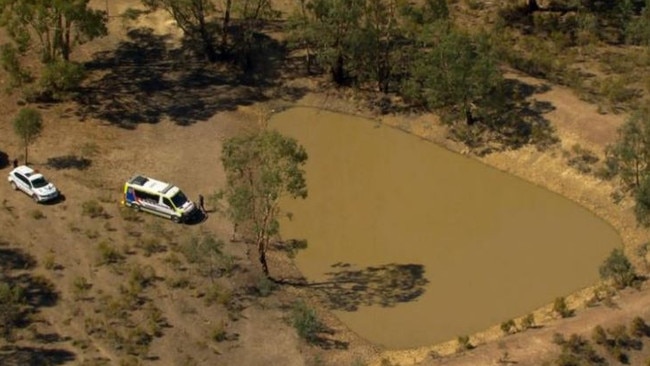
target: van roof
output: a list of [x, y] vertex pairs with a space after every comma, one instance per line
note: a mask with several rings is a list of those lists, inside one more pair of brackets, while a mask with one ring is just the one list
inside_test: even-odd
[[154, 179], [141, 175], [136, 175], [129, 180], [128, 184], [141, 187], [146, 189], [152, 191], [165, 195], [168, 193], [173, 193], [177, 190], [175, 186], [171, 184]]

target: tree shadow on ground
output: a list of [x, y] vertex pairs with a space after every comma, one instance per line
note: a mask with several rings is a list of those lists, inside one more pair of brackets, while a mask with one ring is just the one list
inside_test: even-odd
[[[42, 276], [33, 274], [31, 270], [35, 268], [37, 263], [33, 257], [21, 249], [8, 247], [6, 243], [2, 241], [0, 251], [0, 281], [11, 289], [20, 289], [20, 296], [9, 301], [9, 297], [2, 299], [7, 301], [4, 307], [2, 317], [5, 321], [1, 327], [5, 334], [10, 336], [14, 328], [26, 328], [33, 323], [32, 314], [38, 313], [40, 308], [54, 306], [58, 302], [59, 294], [54, 285], [50, 280]], [[0, 364], [39, 364], [46, 364], [41, 361], [43, 357], [51, 362], [57, 358], [60, 351], [62, 363], [74, 359], [74, 355], [66, 351], [24, 347], [15, 347], [11, 346], [0, 351]], [[55, 333], [47, 333], [45, 334], [37, 334], [34, 338], [35, 342], [50, 344], [54, 342], [62, 342], [68, 339]], [[4, 292], [5, 297], [8, 292]]]
[[392, 307], [402, 303], [413, 301], [423, 294], [429, 281], [424, 277], [424, 267], [419, 264], [389, 264], [361, 269], [350, 269], [350, 264], [340, 264], [331, 265], [336, 270], [327, 273], [328, 279], [322, 282], [312, 283], [305, 285], [320, 292], [327, 307], [333, 310], [356, 311], [361, 306], [378, 305], [384, 307]]
[[63, 155], [65, 156], [60, 156], [49, 158], [46, 163], [47, 166], [53, 169], [59, 170], [66, 169], [71, 169], [84, 170], [88, 168], [91, 164], [91, 160], [81, 157], [74, 155]]
[[9, 161], [8, 156], [4, 151], [0, 151], [0, 169], [3, 169], [9, 165]]
[[[173, 49], [169, 48], [170, 36], [154, 34], [153, 30], [148, 28], [139, 28], [127, 32], [128, 40], [120, 43], [114, 51], [107, 51], [96, 54], [93, 60], [85, 65], [91, 76], [76, 100], [82, 117], [89, 116], [105, 120], [120, 127], [133, 128], [140, 123], [156, 123], [167, 118], [179, 125], [189, 125], [198, 121], [204, 121], [221, 111], [235, 110], [239, 105], [247, 105], [268, 100], [264, 90], [275, 86], [274, 73], [256, 79], [244, 86], [238, 72], [233, 71], [232, 65], [210, 64], [196, 59], [182, 47]], [[304, 95], [304, 91], [294, 96]], [[278, 45], [274, 49], [282, 49]]]
[[17, 248], [7, 248], [7, 243], [0, 244], [4, 248], [0, 248], [0, 265], [1, 273], [6, 274], [11, 271], [16, 270], [25, 270], [32, 269], [36, 265], [36, 261], [33, 256], [25, 252], [21, 249]]
[[46, 365], [59, 365], [75, 361], [76, 357], [75, 354], [67, 350], [61, 349], [52, 349], [37, 347], [30, 347], [9, 345], [0, 348], [0, 364], [7, 366], [22, 366], [31, 365], [35, 366]]

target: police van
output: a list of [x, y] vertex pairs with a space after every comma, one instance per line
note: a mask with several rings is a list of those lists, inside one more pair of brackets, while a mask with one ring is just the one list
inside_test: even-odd
[[157, 180], [141, 175], [135, 175], [128, 180], [124, 186], [124, 195], [123, 204], [136, 210], [140, 210], [168, 218], [175, 222], [184, 222], [197, 213], [196, 205], [186, 197], [182, 191], [174, 185]]

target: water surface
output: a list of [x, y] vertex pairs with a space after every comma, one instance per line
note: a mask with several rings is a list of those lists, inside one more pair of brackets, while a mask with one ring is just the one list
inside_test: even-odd
[[509, 319], [524, 315], [560, 296], [564, 296], [598, 281], [598, 266], [613, 248], [622, 243], [613, 228], [582, 207], [558, 195], [408, 134], [361, 118], [309, 108], [294, 108], [273, 116], [271, 126], [299, 140], [310, 156], [306, 167], [309, 195], [307, 200], [283, 201], [283, 209], [292, 213], [292, 219], [282, 221], [282, 237], [308, 239], [308, 248], [297, 255], [297, 265], [307, 279], [319, 284], [338, 317], [354, 331], [371, 341], [392, 348], [412, 347], [436, 343], [481, 330]]

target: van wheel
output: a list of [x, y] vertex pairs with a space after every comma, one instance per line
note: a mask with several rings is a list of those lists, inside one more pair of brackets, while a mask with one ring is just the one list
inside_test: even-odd
[[175, 223], [180, 223], [180, 218], [177, 216], [171, 216], [171, 220]]
[[14, 181], [10, 181], [12, 182], [10, 184], [13, 190], [18, 190], [18, 189]]
[[140, 208], [138, 204], [133, 204], [133, 202], [130, 206], [133, 210], [137, 212], [138, 211], [140, 211]]
[[39, 200], [37, 195], [35, 193], [33, 196], [32, 194], [32, 199], [37, 203], [39, 203]]

